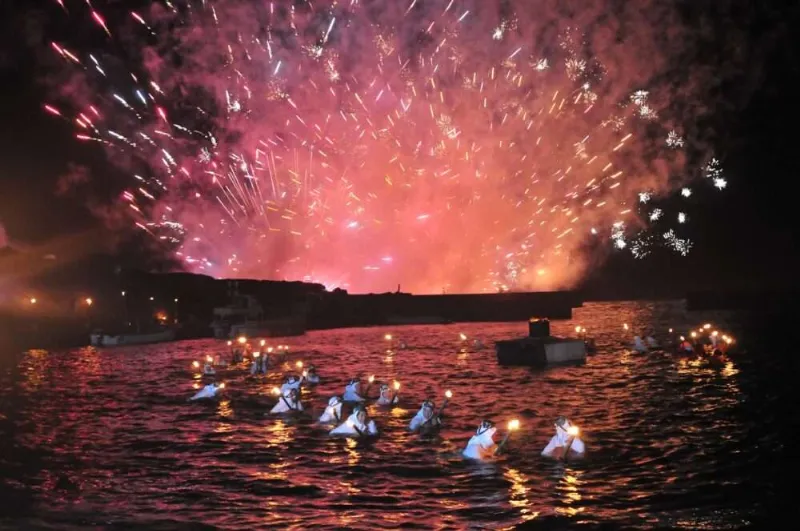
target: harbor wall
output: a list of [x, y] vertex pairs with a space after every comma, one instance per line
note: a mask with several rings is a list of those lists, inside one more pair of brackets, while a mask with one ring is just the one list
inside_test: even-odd
[[108, 333], [130, 332], [160, 325], [176, 326], [179, 338], [212, 337], [213, 308], [227, 305], [233, 292], [252, 295], [262, 304], [265, 319], [295, 319], [309, 330], [347, 327], [480, 321], [527, 321], [531, 316], [570, 319], [574, 308], [582, 305], [581, 295], [575, 292], [415, 295], [405, 293], [351, 294], [338, 289], [328, 293], [322, 285], [297, 282], [242, 280], [219, 280], [208, 276], [185, 273], [153, 273], [105, 268], [99, 271], [81, 270], [40, 279], [13, 293], [7, 293], [0, 314], [0, 343], [28, 348], [48, 348], [86, 345], [91, 330], [101, 329]]

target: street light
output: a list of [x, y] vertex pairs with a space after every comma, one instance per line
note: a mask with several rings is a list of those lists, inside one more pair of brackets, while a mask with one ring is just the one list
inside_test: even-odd
[[122, 297], [125, 297], [126, 295], [126, 291], [122, 291], [121, 294]]

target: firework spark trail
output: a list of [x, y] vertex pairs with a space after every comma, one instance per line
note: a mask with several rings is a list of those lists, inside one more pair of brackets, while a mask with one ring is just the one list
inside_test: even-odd
[[[188, 267], [218, 276], [305, 279], [362, 291], [387, 289], [397, 284], [416, 292], [495, 290], [500, 286], [546, 288], [570, 286], [585, 272], [584, 250], [589, 239], [606, 236], [615, 247], [645, 257], [652, 245], [663, 244], [685, 255], [692, 243], [678, 235], [687, 216], [665, 215], [653, 202], [673, 190], [677, 174], [689, 175], [682, 152], [686, 141], [670, 117], [671, 95], [650, 82], [665, 69], [672, 51], [660, 49], [650, 36], [665, 13], [634, 8], [607, 15], [604, 2], [585, 2], [568, 17], [561, 2], [543, 1], [514, 13], [486, 0], [351, 1], [315, 8], [309, 3], [260, 3], [183, 0], [111, 17], [113, 6], [69, 7], [74, 24], [98, 24], [109, 41], [121, 33], [138, 38], [140, 63], [126, 64], [126, 76], [102, 61], [52, 43], [70, 74], [96, 90], [87, 99], [70, 101], [81, 138], [103, 141], [115, 159], [145, 161], [151, 173], [129, 193], [132, 224], [170, 243]], [[709, 184], [721, 190], [727, 184], [716, 159], [704, 171]], [[70, 119], [65, 98], [44, 106], [55, 117]], [[612, 28], [624, 28], [629, 39], [617, 46]], [[129, 21], [131, 26], [110, 29], [105, 20]], [[101, 112], [89, 121], [89, 105]]]

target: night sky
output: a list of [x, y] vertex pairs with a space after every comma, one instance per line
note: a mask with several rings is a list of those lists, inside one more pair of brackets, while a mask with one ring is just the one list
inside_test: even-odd
[[[614, 256], [596, 271], [592, 284], [606, 288], [657, 285], [675, 290], [704, 288], [716, 289], [796, 286], [799, 267], [794, 219], [799, 208], [794, 184], [800, 174], [798, 154], [800, 39], [795, 38], [800, 22], [800, 3], [771, 0], [746, 13], [735, 10], [719, 17], [718, 40], [738, 33], [725, 30], [728, 25], [747, 33], [740, 46], [749, 50], [752, 68], [722, 85], [714, 102], [715, 150], [723, 161], [729, 188], [703, 200], [704, 210], [693, 213], [692, 224], [695, 247], [686, 259], [671, 253], [656, 253], [643, 260], [635, 260], [628, 254]], [[14, 0], [2, 2], [0, 9], [0, 67], [3, 72], [0, 131], [0, 222], [10, 243], [20, 249], [51, 245], [69, 237], [85, 253], [104, 250], [101, 226], [85, 204], [118, 193], [112, 172], [96, 145], [75, 141], [71, 125], [53, 119], [41, 110], [45, 92], [40, 83], [35, 48], [47, 40], [30, 10], [42, 2]], [[58, 178], [70, 172], [70, 163], [89, 166], [96, 178], [82, 197], [66, 197], [58, 193]], [[724, 2], [695, 2], [697, 11], [705, 4], [721, 10]], [[109, 175], [106, 183], [96, 175]], [[14, 9], [23, 4], [29, 9]]]

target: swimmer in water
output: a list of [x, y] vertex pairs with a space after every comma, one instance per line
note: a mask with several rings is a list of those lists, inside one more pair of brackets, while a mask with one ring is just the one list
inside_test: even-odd
[[330, 431], [330, 435], [340, 435], [359, 438], [364, 437], [373, 437], [378, 435], [378, 430], [374, 421], [370, 419], [363, 405], [360, 404], [355, 407], [353, 412], [346, 421]]
[[345, 388], [345, 391], [343, 395], [343, 400], [346, 402], [363, 402], [365, 399], [361, 395], [361, 384], [359, 379], [353, 377], [348, 383]]
[[388, 384], [382, 384], [380, 387], [380, 394], [378, 400], [376, 401], [376, 405], [384, 407], [393, 406], [398, 404], [399, 398], [396, 391], [393, 393], [390, 388]]
[[414, 432], [422, 432], [435, 430], [441, 426], [441, 421], [437, 414], [435, 416], [435, 406], [433, 402], [429, 400], [425, 400], [422, 404], [420, 409], [412, 419], [409, 425], [409, 429]]
[[309, 384], [315, 385], [320, 383], [320, 378], [316, 371], [315, 365], [309, 365], [309, 366], [306, 372], [306, 379]]
[[290, 389], [294, 389], [298, 392], [303, 382], [295, 376], [290, 374], [286, 379], [284, 383], [281, 387], [281, 393], [284, 394]]
[[291, 388], [286, 391], [285, 393], [280, 396], [278, 401], [269, 413], [274, 415], [278, 414], [282, 414], [302, 412], [304, 408], [299, 399], [299, 394], [297, 389]]
[[585, 454], [585, 446], [582, 440], [578, 437], [579, 431], [578, 427], [572, 425], [566, 417], [559, 416], [555, 422], [556, 433], [542, 452], [543, 456], [559, 460], [564, 459], [573, 459], [582, 458]]
[[327, 407], [319, 419], [319, 423], [328, 424], [337, 424], [341, 422], [343, 401], [338, 396], [334, 396], [329, 399]]
[[192, 397], [188, 400], [192, 401], [204, 399], [210, 399], [215, 398], [217, 394], [220, 390], [224, 388], [224, 384], [218, 385], [215, 381], [205, 386]]
[[466, 458], [478, 460], [484, 460], [492, 458], [495, 454], [498, 446], [494, 441], [493, 437], [496, 432], [496, 428], [493, 422], [488, 420], [484, 420], [476, 431], [476, 435], [472, 436], [462, 454]]
[[210, 363], [206, 362], [204, 365], [203, 370], [203, 374], [206, 375], [215, 375], [216, 373], [215, 369], [214, 369]]
[[633, 349], [640, 353], [644, 353], [648, 351], [649, 350], [647, 346], [641, 338], [641, 337], [637, 335], [638, 336], [634, 336]]

